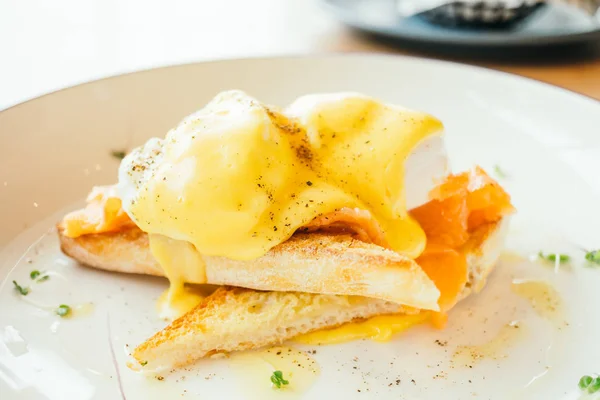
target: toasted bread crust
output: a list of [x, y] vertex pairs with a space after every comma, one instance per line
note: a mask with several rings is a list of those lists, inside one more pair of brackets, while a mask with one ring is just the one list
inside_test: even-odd
[[[302, 334], [322, 329], [330, 328], [349, 322], [384, 314], [411, 313], [420, 311], [382, 300], [363, 297], [322, 295], [293, 292], [266, 292], [237, 288], [223, 287], [205, 299], [194, 309], [175, 321], [165, 329], [157, 333], [135, 349], [132, 355], [141, 364], [134, 367], [139, 369], [142, 363], [148, 369], [178, 367], [217, 353], [253, 349], [284, 342]], [[461, 299], [482, 289], [500, 254], [508, 226], [508, 217], [502, 221], [484, 226], [474, 233], [463, 250], [467, 253], [467, 260], [469, 267], [469, 280], [463, 289]]]
[[[381, 247], [355, 239], [348, 234], [299, 233], [271, 250], [263, 257], [248, 261], [233, 260], [222, 257], [203, 257], [206, 267], [207, 282], [190, 282], [242, 287], [260, 290], [306, 292], [310, 293], [365, 296], [425, 309], [437, 310], [438, 289], [419, 266], [413, 260]], [[120, 272], [162, 275], [162, 270], [150, 253], [147, 235], [137, 228], [129, 229], [122, 232], [84, 235], [76, 238], [65, 237], [59, 225], [59, 235], [62, 251], [82, 264], [101, 269]]]
[[[133, 367], [149, 369], [171, 368], [188, 364], [198, 359], [218, 353], [253, 349], [284, 342], [298, 335], [321, 329], [331, 328], [352, 321], [384, 314], [416, 312], [413, 308], [400, 306], [393, 302], [368, 297], [302, 293], [295, 291], [261, 291], [238, 288], [224, 287], [205, 299], [194, 309], [180, 318], [136, 348], [132, 355], [140, 364]], [[86, 236], [74, 239], [60, 235], [62, 251], [79, 261], [95, 267], [113, 271], [162, 275], [159, 267], [150, 254], [147, 236], [138, 229], [119, 233]], [[469, 280], [463, 289], [460, 299], [482, 289], [500, 254], [510, 218], [506, 217], [499, 222], [483, 226], [475, 232], [463, 249], [467, 254], [467, 261], [469, 268]], [[297, 249], [303, 257], [334, 257], [333, 262], [340, 262], [338, 256], [340, 251], [350, 252], [362, 257], [370, 251], [370, 245], [343, 237], [310, 234], [311, 239], [302, 235], [292, 239], [290, 248], [280, 247], [273, 250], [271, 257], [283, 263], [286, 257], [298, 256]], [[371, 262], [389, 262], [387, 251], [371, 255]]]
[[132, 354], [139, 364], [131, 367], [137, 370], [143, 364], [146, 369], [159, 369], [185, 366], [201, 358], [220, 353], [248, 350], [281, 343], [298, 335], [320, 329], [333, 327], [353, 320], [367, 318], [374, 315], [402, 312], [403, 308], [395, 303], [362, 297], [312, 294], [295, 292], [266, 292], [240, 288], [222, 287], [204, 300], [194, 309], [137, 347]]
[[149, 244], [148, 235], [136, 227], [120, 231], [86, 235], [75, 238], [65, 236], [63, 228], [59, 225], [58, 232], [61, 251], [70, 257], [85, 265], [109, 271], [159, 276], [164, 276], [162, 269], [149, 250]]

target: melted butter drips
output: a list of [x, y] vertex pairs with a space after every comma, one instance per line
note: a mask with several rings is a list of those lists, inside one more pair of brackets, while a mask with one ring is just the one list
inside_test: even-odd
[[169, 288], [162, 293], [158, 299], [156, 306], [159, 317], [166, 320], [173, 320], [183, 315], [192, 309], [197, 305], [205, 298], [205, 294], [195, 286], [183, 285], [174, 287], [171, 283]]
[[550, 321], [558, 328], [565, 326], [564, 309], [561, 297], [557, 290], [548, 283], [543, 281], [535, 280], [526, 280], [516, 279], [512, 282], [511, 289], [515, 294], [529, 301], [534, 311], [541, 317]]
[[496, 360], [506, 358], [511, 346], [526, 334], [526, 330], [524, 326], [517, 322], [513, 322], [504, 325], [494, 337], [488, 341], [477, 345], [464, 345], [457, 348], [453, 356], [453, 361], [459, 365], [470, 366], [484, 359], [492, 359]]
[[426, 312], [422, 312], [414, 315], [384, 315], [371, 318], [364, 321], [348, 323], [336, 328], [316, 331], [296, 337], [294, 341], [299, 343], [315, 345], [328, 344], [335, 344], [368, 338], [380, 342], [386, 342], [392, 339], [393, 335], [404, 331], [413, 326], [424, 322], [429, 318], [430, 314]]
[[81, 317], [85, 317], [89, 316], [93, 313], [95, 309], [95, 305], [92, 303], [82, 303], [84, 304], [79, 304], [72, 307], [72, 313], [71, 317], [77, 318]]
[[[320, 368], [314, 359], [305, 353], [290, 347], [278, 346], [264, 350], [245, 352], [232, 355], [230, 359], [230, 366], [240, 382], [239, 386], [244, 392], [248, 399], [297, 399], [302, 397], [313, 385], [320, 373]], [[273, 387], [270, 380], [272, 373], [277, 370], [282, 371], [283, 378], [289, 381], [289, 385], [282, 386], [280, 390]]]
[[198, 287], [186, 286], [186, 282], [190, 283], [201, 284], [206, 282], [206, 274], [204, 261], [193, 245], [187, 242], [176, 240], [161, 235], [151, 234], [149, 238], [150, 250], [162, 268], [165, 276], [169, 279], [169, 288], [159, 299], [157, 305], [159, 317], [168, 320], [175, 319], [195, 307], [206, 296]]
[[512, 263], [527, 262], [527, 259], [520, 254], [516, 252], [510, 251], [503, 251], [500, 257], [500, 261], [506, 263]]
[[163, 292], [157, 300], [156, 307], [158, 313], [160, 317], [166, 320], [172, 320], [182, 316], [194, 308], [205, 298], [214, 292], [219, 287], [215, 285], [204, 285], [184, 284], [183, 286], [177, 287], [175, 292], [173, 292], [173, 285], [170, 285], [168, 289]]

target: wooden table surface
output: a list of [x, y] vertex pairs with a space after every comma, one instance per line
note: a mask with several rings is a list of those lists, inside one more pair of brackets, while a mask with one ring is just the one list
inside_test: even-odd
[[[542, 81], [574, 91], [596, 99], [600, 100], [600, 42], [588, 44], [574, 49], [561, 48], [551, 49], [539, 49], [533, 51], [541, 53], [539, 59], [530, 54], [527, 60], [505, 58], [501, 61], [492, 61], [486, 57], [475, 58], [471, 55], [467, 58], [461, 58], [455, 55], [450, 56], [436, 54], [430, 51], [421, 51], [412, 44], [410, 49], [403, 48], [401, 44], [382, 43], [346, 27], [327, 15], [322, 20], [323, 28], [327, 33], [326, 45], [315, 43], [315, 51], [321, 51], [323, 46], [328, 50], [349, 52], [353, 51], [368, 52], [382, 52], [394, 54], [402, 54], [441, 59], [478, 65], [520, 75]], [[308, 36], [310, 32], [303, 32]], [[309, 9], [304, 11], [310, 13]]]
[[484, 58], [460, 58], [456, 56], [438, 55], [429, 51], [425, 52], [412, 48], [408, 50], [399, 45], [383, 44], [379, 42], [346, 28], [337, 25], [335, 29], [335, 36], [339, 42], [339, 50], [346, 51], [380, 52], [409, 55], [447, 60], [481, 66], [516, 74], [545, 82], [571, 90], [596, 99], [600, 101], [600, 43], [588, 45], [569, 51], [569, 57], [562, 56], [565, 49], [560, 48], [549, 50], [544, 50], [543, 56], [538, 60], [530, 56], [527, 61], [515, 59], [492, 60]]
[[[352, 31], [337, 21], [322, 8], [317, 0], [180, 0], [173, 2], [158, 0], [107, 1], [103, 0], [63, 0], [57, 3], [44, 0], [8, 0], [0, 2], [0, 46], [3, 60], [0, 69], [0, 109], [48, 92], [90, 80], [131, 71], [181, 63], [227, 58], [344, 52], [379, 52], [415, 55], [438, 58], [448, 58], [378, 42]], [[453, 57], [453, 61], [472, 63], [511, 72], [550, 83], [600, 99], [600, 42], [595, 48], [575, 56], [562, 50], [557, 50], [551, 59], [529, 61], [517, 60], [497, 62]]]
[[551, 65], [553, 64], [531, 66], [491, 65], [491, 67], [550, 83], [594, 98], [600, 101], [600, 59], [596, 58], [595, 60], [579, 61], [562, 65]]

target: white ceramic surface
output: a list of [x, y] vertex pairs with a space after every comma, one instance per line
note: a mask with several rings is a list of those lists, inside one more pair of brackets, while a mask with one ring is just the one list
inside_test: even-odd
[[[126, 368], [125, 346], [134, 346], [163, 324], [155, 314], [154, 301], [168, 283], [161, 279], [110, 274], [79, 267], [59, 252], [53, 226], [63, 213], [81, 204], [91, 186], [115, 181], [118, 162], [110, 156], [110, 150], [126, 148], [163, 133], [181, 118], [201, 106], [220, 89], [240, 88], [267, 102], [285, 104], [300, 94], [351, 89], [432, 113], [445, 122], [450, 156], [456, 171], [477, 163], [492, 172], [497, 164], [507, 174], [502, 180], [518, 209], [509, 234], [508, 249], [484, 292], [465, 301], [452, 311], [447, 329], [440, 332], [426, 326], [417, 327], [386, 344], [365, 341], [313, 348], [322, 373], [305, 398], [458, 399], [578, 399], [577, 383], [581, 375], [600, 372], [600, 320], [595, 316], [600, 299], [600, 268], [587, 268], [580, 248], [599, 248], [600, 205], [600, 105], [594, 101], [547, 85], [492, 71], [453, 64], [400, 57], [355, 55], [227, 61], [171, 67], [101, 80], [38, 98], [0, 113], [0, 399], [119, 399], [118, 381], [110, 350], [114, 348], [126, 399], [222, 398], [252, 398], [251, 393], [231, 370], [227, 360], [208, 360], [160, 380], [137, 375]], [[511, 292], [512, 279], [544, 279], [560, 293], [563, 311], [559, 325], [539, 316], [527, 301]], [[506, 324], [517, 320], [523, 329], [517, 338], [505, 342], [493, 356], [467, 365], [453, 356], [459, 346], [490, 342]], [[26, 298], [51, 307], [61, 303], [89, 306], [87, 314], [66, 321], [20, 298], [14, 291], [12, 279], [36, 289]], [[557, 271], [544, 263], [528, 261], [538, 250], [568, 252], [575, 261]], [[43, 284], [30, 283], [29, 272], [33, 269], [52, 271], [51, 279]]]

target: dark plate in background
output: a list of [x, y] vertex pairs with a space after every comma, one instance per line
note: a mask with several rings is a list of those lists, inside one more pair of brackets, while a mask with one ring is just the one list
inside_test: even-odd
[[327, 9], [342, 22], [361, 31], [389, 39], [397, 39], [403, 41], [418, 42], [423, 44], [451, 46], [457, 48], [467, 48], [502, 47], [507, 48], [547, 46], [554, 45], [579, 44], [596, 40], [600, 42], [600, 21], [573, 6], [558, 4], [547, 4], [525, 19], [504, 29], [466, 28], [454, 28], [435, 25], [420, 16], [405, 18], [396, 13], [395, 0], [322, 0]]

